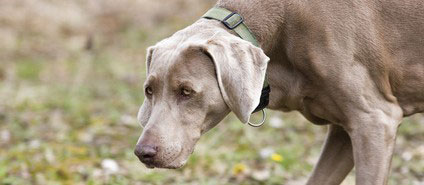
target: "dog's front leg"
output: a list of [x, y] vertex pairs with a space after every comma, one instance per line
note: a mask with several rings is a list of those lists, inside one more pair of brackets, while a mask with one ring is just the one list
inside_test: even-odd
[[398, 116], [390, 116], [390, 114], [397, 111], [381, 111], [375, 110], [372, 114], [368, 114], [356, 117], [349, 129], [348, 132], [351, 138], [353, 148], [354, 160], [356, 172], [356, 185], [386, 185], [390, 170], [390, 166], [395, 142], [397, 129], [401, 118]]
[[308, 181], [307, 185], [339, 185], [350, 171], [353, 167], [353, 160], [352, 145], [348, 134], [342, 127], [335, 125], [330, 125], [327, 136], [320, 158], [311, 175]]

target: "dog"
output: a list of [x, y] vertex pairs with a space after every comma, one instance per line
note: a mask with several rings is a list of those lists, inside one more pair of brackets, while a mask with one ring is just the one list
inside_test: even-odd
[[218, 20], [201, 18], [193, 24], [152, 46], [147, 49], [147, 77], [144, 85], [145, 99], [138, 113], [138, 119], [144, 130], [137, 143], [135, 153], [148, 168], [179, 168], [185, 164], [200, 136], [215, 126], [232, 111], [244, 123], [249, 122], [249, 117], [259, 103], [265, 75], [271, 88], [268, 109], [284, 111], [299, 111], [311, 122], [318, 125], [329, 125], [328, 133], [320, 158], [308, 180], [309, 185], [327, 185], [340, 184], [355, 165], [356, 171], [356, 185], [383, 185], [387, 183], [397, 130], [403, 117], [424, 112], [424, 0], [397, 1], [393, 0], [366, 1], [362, 0], [327, 1], [323, 0], [300, 1], [288, 0], [219, 0], [215, 6], [234, 12], [243, 17], [243, 22], [257, 39], [259, 47], [239, 37], [235, 32]]

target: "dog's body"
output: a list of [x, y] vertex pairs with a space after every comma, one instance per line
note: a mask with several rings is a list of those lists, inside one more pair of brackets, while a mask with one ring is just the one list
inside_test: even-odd
[[[286, 111], [297, 110], [314, 124], [331, 124], [321, 157], [307, 184], [340, 184], [355, 164], [357, 185], [386, 185], [397, 131], [402, 117], [424, 111], [424, 2], [420, 0], [400, 1], [385, 0], [377, 1], [333, 1], [315, 0], [311, 1], [251, 0], [241, 0], [237, 1], [221, 0], [216, 5], [243, 15], [246, 24], [256, 36], [263, 50], [270, 60], [254, 47], [238, 38], [218, 21], [202, 19], [150, 49], [147, 65], [148, 69], [148, 81], [156, 75], [164, 77], [163, 81], [180, 81], [187, 76], [196, 76], [197, 83], [192, 79], [191, 84], [208, 82], [214, 90], [207, 100], [196, 100], [200, 106], [187, 108], [194, 117], [190, 118], [180, 118], [181, 110], [170, 108], [172, 100], [168, 98], [146, 100], [138, 115], [142, 124], [147, 125], [135, 152], [141, 157], [142, 145], [153, 145], [151, 132], [160, 127], [153, 115], [164, 113], [164, 109], [155, 114], [155, 106], [167, 106], [172, 113], [172, 120], [179, 122], [197, 119], [203, 121], [192, 128], [196, 134], [181, 134], [176, 138], [186, 138], [178, 144], [173, 144], [186, 149], [179, 149], [178, 156], [164, 158], [187, 158], [199, 136], [217, 124], [231, 109], [245, 123], [257, 102], [265, 67], [271, 89], [269, 108]], [[149, 166], [168, 167], [179, 167], [180, 165], [167, 165], [156, 159]], [[188, 68], [175, 78], [175, 73], [168, 74], [171, 68]], [[241, 71], [231, 76], [225, 76], [225, 71], [237, 69]], [[174, 58], [190, 59], [189, 65]], [[234, 91], [247, 96], [247, 98], [234, 95]], [[218, 98], [216, 89], [220, 89], [222, 97]], [[163, 138], [164, 132], [160, 132], [155, 136]], [[160, 87], [166, 88], [171, 82], [164, 83]], [[241, 79], [241, 85], [231, 83]], [[196, 109], [202, 109], [203, 113], [196, 114]], [[196, 72], [194, 67], [207, 71]], [[213, 79], [214, 71], [215, 67], [217, 79]], [[235, 57], [234, 62], [228, 55]], [[210, 74], [204, 78], [202, 74]], [[167, 142], [165, 138], [159, 142]], [[162, 93], [161, 97], [168, 97]]]

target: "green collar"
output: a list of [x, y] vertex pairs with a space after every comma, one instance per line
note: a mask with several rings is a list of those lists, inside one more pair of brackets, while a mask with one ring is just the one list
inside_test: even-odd
[[235, 12], [232, 12], [226, 9], [217, 7], [213, 7], [201, 17], [209, 19], [214, 19], [222, 22], [228, 29], [233, 30], [243, 39], [250, 42], [254, 45], [258, 47], [259, 47], [259, 45], [254, 35], [244, 23], [244, 20], [242, 16]]
[[[259, 47], [259, 44], [254, 35], [244, 23], [244, 20], [242, 16], [235, 12], [232, 12], [224, 8], [216, 7], [212, 7], [209, 11], [205, 13], [202, 17], [208, 19], [214, 19], [219, 21], [225, 25], [229, 29], [235, 31], [238, 35], [240, 37], [244, 40], [251, 42], [255, 46]], [[254, 111], [255, 112], [264, 109], [268, 105], [269, 101], [269, 94], [271, 90], [266, 77], [265, 78], [259, 105]]]

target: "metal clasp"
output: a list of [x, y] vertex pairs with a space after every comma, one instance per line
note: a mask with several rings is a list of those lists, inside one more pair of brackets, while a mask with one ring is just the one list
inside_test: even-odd
[[[232, 30], [238, 26], [242, 23], [243, 23], [244, 20], [242, 16], [237, 13], [234, 12], [230, 14], [221, 21], [228, 29]], [[226, 21], [229, 19], [233, 16], [235, 15], [237, 16], [241, 19], [239, 21], [234, 24], [232, 24]]]
[[260, 110], [262, 111], [262, 118], [261, 122], [257, 123], [251, 123], [249, 119], [248, 124], [249, 125], [253, 127], [258, 127], [262, 126], [265, 122], [266, 118], [266, 113], [264, 109]]

